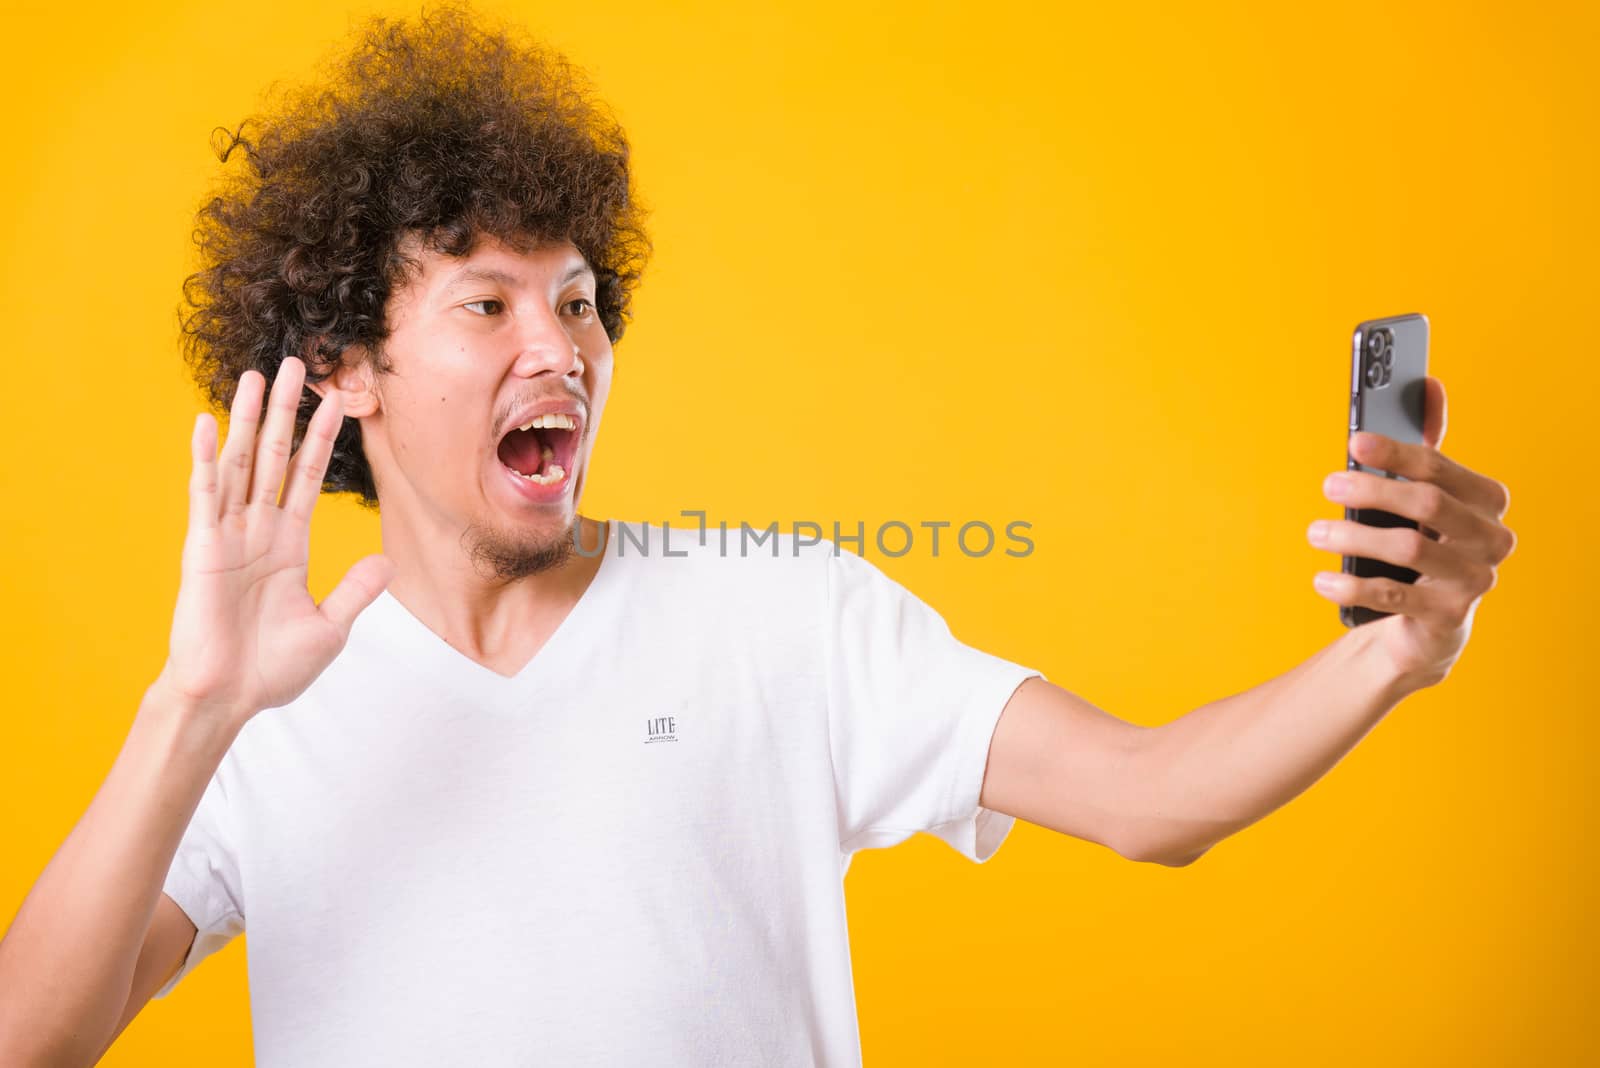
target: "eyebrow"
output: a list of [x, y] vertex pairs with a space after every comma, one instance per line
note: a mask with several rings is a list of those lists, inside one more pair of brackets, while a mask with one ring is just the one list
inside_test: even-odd
[[[475, 281], [494, 282], [511, 287], [515, 287], [521, 284], [520, 278], [508, 272], [496, 268], [474, 267], [468, 266], [457, 271], [444, 286], [447, 291], [463, 283]], [[592, 269], [586, 262], [580, 262], [572, 267], [558, 280], [558, 284], [563, 286], [574, 279], [586, 274], [592, 279], [596, 278]]]

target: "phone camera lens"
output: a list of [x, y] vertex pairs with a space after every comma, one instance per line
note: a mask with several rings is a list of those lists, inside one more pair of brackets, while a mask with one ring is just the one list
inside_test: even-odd
[[1368, 355], [1374, 360], [1382, 360], [1388, 353], [1390, 346], [1390, 338], [1388, 330], [1379, 329], [1370, 332], [1366, 339], [1366, 347]]
[[1392, 342], [1392, 335], [1386, 328], [1370, 331], [1366, 338], [1365, 345], [1367, 357], [1365, 362], [1364, 377], [1368, 387], [1376, 389], [1388, 385], [1391, 377], [1393, 359]]

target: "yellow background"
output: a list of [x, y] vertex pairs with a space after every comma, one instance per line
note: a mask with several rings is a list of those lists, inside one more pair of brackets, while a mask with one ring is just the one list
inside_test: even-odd
[[[869, 1064], [1571, 1064], [1600, 1058], [1592, 1017], [1596, 981], [1593, 609], [1595, 330], [1597, 15], [1576, 5], [952, 5], [831, 3], [756, 12], [739, 5], [498, 5], [586, 67], [629, 131], [657, 245], [619, 361], [584, 511], [658, 523], [692, 507], [732, 521], [1030, 520], [1033, 556], [867, 555], [938, 608], [965, 641], [1022, 662], [1123, 718], [1154, 725], [1283, 672], [1343, 632], [1310, 576], [1338, 562], [1304, 541], [1310, 519], [1342, 514], [1319, 494], [1322, 476], [1343, 466], [1350, 329], [1360, 318], [1422, 310], [1433, 323], [1432, 369], [1450, 393], [1446, 454], [1509, 485], [1519, 547], [1478, 612], [1471, 646], [1447, 683], [1409, 699], [1313, 790], [1184, 870], [1133, 864], [1100, 847], [1020, 823], [1000, 855], [980, 868], [928, 836], [856, 858], [847, 880], [864, 1057]], [[8, 919], [100, 783], [165, 652], [185, 513], [186, 448], [198, 398], [179, 359], [175, 315], [193, 211], [218, 168], [207, 135], [251, 113], [270, 80], [301, 77], [369, 6], [322, 1], [228, 6], [209, 0], [158, 10], [13, 4], [2, 48], [5, 387], [0, 392], [5, 712], [0, 745], [0, 912]], [[133, 1024], [104, 1064], [243, 1065], [250, 1051], [244, 946], [236, 942]], [[319, 595], [378, 540], [374, 516], [331, 498], [317, 512], [312, 587]]]

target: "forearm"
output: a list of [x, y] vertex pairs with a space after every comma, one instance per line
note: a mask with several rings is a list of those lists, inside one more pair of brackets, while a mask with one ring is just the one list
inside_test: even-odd
[[1149, 731], [1138, 757], [1143, 831], [1137, 849], [1140, 855], [1170, 863], [1187, 863], [1224, 838], [1266, 816], [1308, 788], [1350, 751], [1401, 700], [1420, 686], [1398, 678], [1367, 627], [1353, 629], [1293, 669], [1250, 690], [1211, 703]]
[[0, 944], [0, 1064], [91, 1063], [119, 1022], [146, 933], [176, 849], [206, 787], [236, 733], [217, 716], [203, 716], [168, 695], [158, 682], [147, 691], [117, 758], [88, 807], [33, 886]]

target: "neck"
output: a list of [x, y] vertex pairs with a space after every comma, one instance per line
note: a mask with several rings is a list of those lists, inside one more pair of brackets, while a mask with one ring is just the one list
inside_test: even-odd
[[[437, 635], [469, 657], [487, 665], [506, 665], [514, 669], [533, 655], [581, 598], [598, 570], [609, 544], [606, 523], [579, 515], [578, 520], [581, 552], [571, 551], [561, 563], [536, 573], [515, 578], [492, 575], [464, 549], [462, 537], [418, 539], [407, 524], [381, 520], [384, 553], [397, 567], [387, 592]], [[572, 543], [570, 530], [559, 535]]]

